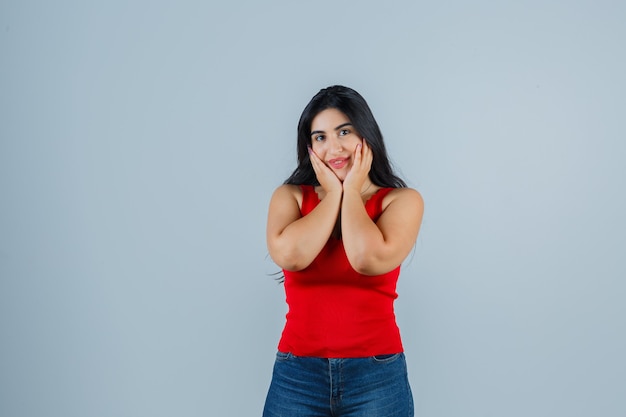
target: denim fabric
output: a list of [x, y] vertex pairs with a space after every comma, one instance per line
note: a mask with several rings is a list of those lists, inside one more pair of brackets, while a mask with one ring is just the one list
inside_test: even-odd
[[277, 352], [272, 378], [262, 417], [410, 417], [414, 416], [412, 396], [408, 380], [404, 353], [363, 358], [332, 359], [309, 357], [299, 357], [289, 353]]

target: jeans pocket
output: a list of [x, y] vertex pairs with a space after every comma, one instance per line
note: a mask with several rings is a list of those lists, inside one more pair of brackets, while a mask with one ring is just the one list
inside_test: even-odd
[[392, 362], [399, 358], [402, 354], [403, 353], [394, 353], [396, 354], [391, 354], [375, 355], [371, 357], [374, 362], [379, 363], [387, 363]]
[[276, 360], [279, 361], [284, 361], [289, 360], [292, 356], [293, 355], [289, 352], [285, 352], [277, 351], [276, 356]]

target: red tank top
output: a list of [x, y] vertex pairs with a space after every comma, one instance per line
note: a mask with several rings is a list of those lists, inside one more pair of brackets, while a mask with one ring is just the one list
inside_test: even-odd
[[[374, 276], [361, 275], [350, 266], [341, 240], [331, 237], [311, 265], [300, 271], [284, 271], [286, 299], [289, 308], [286, 318], [286, 322], [278, 348], [281, 352], [290, 352], [298, 356], [310, 356], [330, 358], [346, 358], [398, 353], [403, 351], [399, 330], [396, 323], [393, 304], [397, 297], [396, 285], [400, 270], [400, 266], [385, 274]], [[382, 200], [392, 188], [381, 188], [365, 204], [366, 211], [375, 222], [382, 212]], [[301, 213], [304, 217], [313, 210], [320, 201], [313, 187], [302, 185], [303, 197]]]

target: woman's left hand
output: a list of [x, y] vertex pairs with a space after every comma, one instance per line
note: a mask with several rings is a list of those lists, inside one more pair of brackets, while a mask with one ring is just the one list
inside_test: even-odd
[[355, 191], [360, 194], [361, 190], [369, 175], [373, 158], [373, 154], [364, 137], [361, 144], [357, 145], [353, 155], [353, 164], [343, 183], [343, 187], [344, 191]]

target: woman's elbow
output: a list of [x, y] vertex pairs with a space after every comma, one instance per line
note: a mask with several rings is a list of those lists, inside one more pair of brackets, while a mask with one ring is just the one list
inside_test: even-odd
[[389, 272], [396, 268], [400, 263], [396, 264], [395, 257], [386, 256], [381, 254], [377, 255], [372, 253], [363, 253], [365, 254], [348, 256], [349, 263], [354, 270], [360, 274], [370, 276], [381, 275]]
[[350, 265], [356, 272], [362, 275], [372, 276], [381, 274], [381, 266], [376, 260], [371, 257], [365, 256], [356, 256], [351, 259], [349, 258]]
[[302, 258], [302, 256], [295, 251], [291, 250], [273, 251], [270, 250], [270, 256], [273, 262], [277, 264], [281, 268], [288, 271], [299, 271], [306, 268], [308, 266]]

